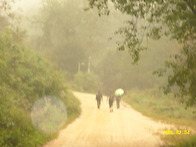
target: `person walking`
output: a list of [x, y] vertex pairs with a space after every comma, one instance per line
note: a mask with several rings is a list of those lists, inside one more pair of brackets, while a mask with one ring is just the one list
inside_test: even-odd
[[100, 109], [101, 101], [103, 97], [101, 92], [99, 90], [97, 94], [96, 95], [97, 106], [99, 110]]
[[117, 109], [121, 108], [120, 107], [120, 104], [121, 96], [116, 96], [116, 101]]
[[121, 98], [124, 93], [124, 90], [120, 88], [116, 90], [115, 93], [116, 102], [117, 108], [118, 110], [120, 108], [120, 104]]
[[114, 99], [114, 95], [111, 90], [108, 97], [109, 101], [109, 106], [110, 112], [113, 112], [113, 105]]

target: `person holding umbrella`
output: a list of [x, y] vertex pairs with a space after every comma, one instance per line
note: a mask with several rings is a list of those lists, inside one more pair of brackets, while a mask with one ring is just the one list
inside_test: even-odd
[[115, 93], [116, 101], [117, 107], [119, 110], [120, 106], [120, 103], [121, 97], [124, 93], [124, 90], [120, 88], [116, 90]]

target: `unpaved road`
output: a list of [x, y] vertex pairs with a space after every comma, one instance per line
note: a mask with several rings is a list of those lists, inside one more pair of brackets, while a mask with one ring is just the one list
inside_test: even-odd
[[108, 104], [105, 96], [101, 105], [101, 109], [97, 109], [95, 99], [95, 95], [74, 92], [74, 95], [81, 101], [82, 115], [66, 128], [60, 131], [59, 136], [55, 139], [47, 143], [44, 147], [156, 147], [162, 144], [162, 143], [158, 134], [161, 134], [165, 128], [169, 128], [171, 126], [154, 121], [144, 116], [140, 113], [131, 108], [130, 106], [124, 103], [121, 103], [121, 108], [116, 110], [116, 105], [114, 108], [114, 112], [109, 112]]

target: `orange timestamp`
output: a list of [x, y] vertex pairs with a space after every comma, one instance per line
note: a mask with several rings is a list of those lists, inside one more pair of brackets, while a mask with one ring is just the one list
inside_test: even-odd
[[189, 135], [190, 133], [190, 131], [188, 130], [175, 130], [177, 131], [171, 130], [163, 130], [163, 135]]

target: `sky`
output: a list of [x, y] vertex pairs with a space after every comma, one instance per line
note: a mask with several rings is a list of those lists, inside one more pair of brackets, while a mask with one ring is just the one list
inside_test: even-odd
[[16, 10], [20, 9], [22, 13], [27, 14], [27, 13], [34, 14], [36, 12], [37, 12], [38, 9], [41, 5], [41, 0], [15, 0], [14, 6], [14, 10]]

